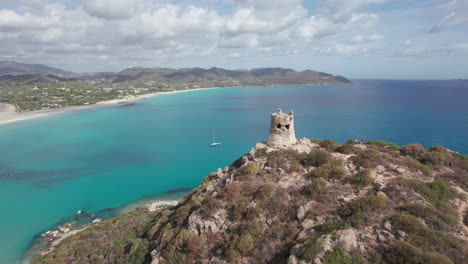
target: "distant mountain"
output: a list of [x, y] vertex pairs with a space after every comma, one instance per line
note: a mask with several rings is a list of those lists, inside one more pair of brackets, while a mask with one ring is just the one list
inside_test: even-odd
[[12, 61], [0, 61], [0, 75], [14, 75], [33, 74], [50, 75], [54, 75], [62, 77], [74, 76], [77, 74], [56, 68], [55, 68], [40, 64], [32, 64], [20, 63]]
[[285, 68], [260, 68], [248, 70], [239, 69], [237, 70], [231, 70], [214, 67], [207, 69], [197, 67], [193, 68], [184, 68], [178, 69], [154, 67], [155, 68], [136, 67], [128, 68], [122, 71], [116, 73], [112, 72], [102, 72], [78, 74], [40, 64], [28, 64], [11, 61], [0, 61], [0, 82], [22, 84], [31, 84], [57, 82], [77, 81], [83, 81], [94, 84], [114, 84], [132, 87], [143, 87], [176, 88], [219, 87], [246, 86], [262, 86], [296, 84], [316, 84], [339, 83], [351, 83], [348, 79], [344, 77], [322, 72], [310, 70], [301, 71]]
[[163, 81], [169, 83], [192, 83], [215, 82], [224, 82], [228, 80], [234, 82], [241, 84], [257, 84], [266, 85], [289, 84], [309, 84], [332, 83], [349, 83], [350, 81], [344, 77], [316, 71], [308, 70], [300, 72], [285, 68], [261, 68], [249, 70], [230, 70], [214, 67], [209, 69], [197, 68], [184, 68], [180, 69], [160, 68], [152, 68], [134, 67], [122, 71], [116, 74], [116, 78], [112, 82], [117, 83], [125, 82], [140, 83], [150, 81]]
[[73, 81], [77, 80], [76, 78], [72, 78], [56, 76], [55, 75], [27, 74], [23, 74], [21, 75], [4, 75], [0, 76], [0, 82], [11, 83], [17, 83], [19, 82], [23, 84], [30, 84], [45, 83], [62, 82], [69, 81]]

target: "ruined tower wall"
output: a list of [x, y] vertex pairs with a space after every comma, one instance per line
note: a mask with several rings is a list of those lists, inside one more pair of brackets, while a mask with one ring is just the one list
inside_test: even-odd
[[280, 108], [278, 111], [274, 113], [272, 113], [271, 117], [271, 121], [268, 142], [267, 140], [267, 144], [272, 147], [286, 147], [295, 144], [296, 140], [294, 126], [294, 115], [292, 111], [289, 113], [283, 113]]

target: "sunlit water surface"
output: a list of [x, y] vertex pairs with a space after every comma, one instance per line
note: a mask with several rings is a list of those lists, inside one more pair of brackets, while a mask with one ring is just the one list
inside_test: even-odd
[[[468, 155], [468, 82], [456, 81], [357, 81], [353, 84], [228, 88], [196, 91], [155, 97], [139, 101], [135, 106], [88, 109], [0, 126], [0, 264], [16, 263], [32, 243], [34, 237], [81, 210], [88, 212], [101, 212], [154, 194], [164, 200], [164, 193], [175, 189], [196, 187], [208, 173], [224, 167], [252, 148], [255, 143], [266, 139], [271, 113], [280, 107], [287, 111], [294, 109], [297, 137], [327, 138], [342, 142], [348, 139], [383, 140], [401, 144], [417, 141], [426, 146], [438, 144]], [[215, 148], [209, 148], [214, 130], [222, 146]]]

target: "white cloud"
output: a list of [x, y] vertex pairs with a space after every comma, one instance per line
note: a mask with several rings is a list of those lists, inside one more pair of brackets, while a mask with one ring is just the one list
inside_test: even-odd
[[403, 46], [409, 46], [413, 44], [413, 41], [411, 40], [406, 40], [403, 42]]
[[439, 20], [430, 28], [429, 33], [437, 33], [459, 25], [468, 24], [468, 0], [451, 0], [439, 5], [436, 10], [440, 13]]
[[83, 0], [82, 2], [85, 9], [90, 15], [100, 18], [107, 19], [123, 19], [128, 18], [136, 14], [137, 11], [143, 7], [143, 1], [139, 0]]
[[379, 33], [375, 33], [377, 34], [372, 34], [367, 36], [361, 35], [356, 35], [352, 38], [354, 42], [370, 42], [379, 41], [384, 39], [384, 35], [383, 35]]
[[368, 49], [364, 47], [360, 47], [356, 45], [342, 44], [337, 44], [330, 47], [326, 49], [327, 50], [321, 51], [326, 55], [335, 55], [337, 54], [345, 56], [349, 56], [361, 54], [369, 52], [368, 51]]
[[356, 15], [355, 12], [360, 9], [371, 5], [380, 4], [387, 2], [387, 0], [348, 0], [344, 1], [340, 0], [327, 0], [327, 5], [328, 3], [330, 16], [335, 22], [343, 22], [349, 20], [351, 16]]
[[384, 35], [380, 34], [373, 34], [371, 35], [367, 38], [371, 41], [377, 41], [382, 40], [384, 39]]
[[[351, 56], [375, 51], [377, 46], [382, 46], [387, 42], [382, 40], [394, 35], [388, 33], [387, 28], [382, 27], [385, 15], [372, 8], [376, 5], [381, 4], [386, 0], [324, 0], [318, 9], [306, 9], [303, 0], [272, 0], [268, 1], [246, 0], [208, 0], [200, 1], [186, 0], [182, 1], [168, 0], [90, 0], [62, 2], [57, 1], [21, 0], [17, 9], [0, 9], [0, 59], [9, 59], [44, 63], [55, 62], [57, 66], [64, 65], [77, 65], [72, 70], [100, 64], [104, 61], [120, 64], [125, 67], [135, 61], [142, 65], [154, 66], [184, 59], [191, 60], [194, 64], [201, 57], [209, 57], [216, 61], [221, 61], [225, 58], [248, 58], [272, 56], [282, 56], [305, 53], [330, 56]], [[401, 49], [405, 46], [409, 49], [401, 54], [421, 54], [425, 52], [435, 52], [435, 49], [417, 49], [416, 45], [401, 45], [408, 36], [396, 40], [392, 45]], [[441, 28], [460, 23], [454, 18], [463, 16], [455, 14], [442, 21]], [[453, 52], [463, 52], [463, 47], [452, 47]], [[455, 13], [448, 7], [444, 7], [443, 12]]]
[[313, 17], [308, 18], [304, 23], [297, 28], [297, 33], [299, 37], [306, 38], [320, 38], [328, 36], [333, 34], [337, 32], [338, 28], [329, 20], [323, 17], [321, 18], [315, 16], [311, 16]]
[[455, 12], [451, 12], [443, 18], [435, 25], [431, 28], [429, 32], [432, 33], [436, 33], [441, 31], [452, 26], [454, 26], [468, 23], [468, 17], [466, 13], [462, 14], [459, 14]]
[[58, 22], [57, 17], [46, 17], [36, 16], [28, 12], [21, 14], [19, 14], [12, 10], [6, 9], [0, 9], [0, 31], [8, 31], [31, 30], [38, 30], [47, 28], [54, 24]]

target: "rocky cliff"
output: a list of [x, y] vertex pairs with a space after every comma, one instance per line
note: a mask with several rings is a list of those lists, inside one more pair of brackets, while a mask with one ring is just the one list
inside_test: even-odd
[[35, 259], [32, 263], [239, 263], [464, 263], [468, 257], [468, 157], [435, 145], [427, 149], [416, 143], [401, 147], [385, 142], [377, 141], [360, 144], [349, 143], [339, 144], [329, 140], [304, 139], [287, 148], [276, 149], [260, 143], [230, 166], [208, 175], [201, 184], [175, 206], [152, 212], [142, 208], [128, 215], [101, 223], [64, 240], [51, 252]]

